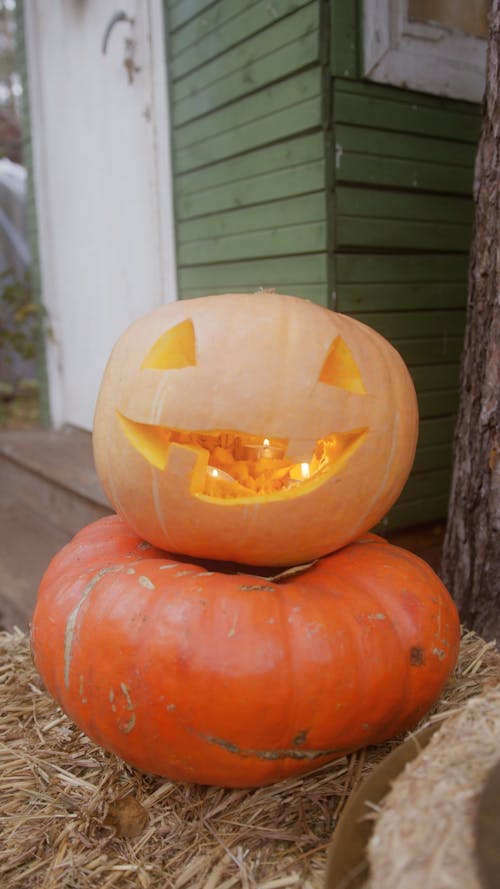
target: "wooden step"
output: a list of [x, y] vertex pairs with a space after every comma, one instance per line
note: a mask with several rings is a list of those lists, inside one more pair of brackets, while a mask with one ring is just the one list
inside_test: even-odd
[[56, 528], [23, 504], [16, 504], [1, 510], [0, 518], [0, 536], [1, 544], [0, 567], [0, 629], [12, 630], [15, 625], [24, 630], [28, 628], [35, 604], [39, 583], [53, 555], [67, 543], [72, 536]]
[[84, 525], [110, 512], [110, 508], [103, 493], [94, 468], [90, 433], [71, 427], [66, 427], [59, 431], [32, 427], [24, 429], [8, 430], [0, 432], [0, 501], [22, 501], [44, 516], [54, 525], [73, 534]]
[[15, 623], [25, 630], [32, 611], [40, 578], [53, 555], [83, 526], [111, 512], [94, 471], [91, 438], [89, 433], [70, 427], [58, 431], [31, 427], [26, 429], [2, 430], [0, 436], [0, 625], [10, 629]]

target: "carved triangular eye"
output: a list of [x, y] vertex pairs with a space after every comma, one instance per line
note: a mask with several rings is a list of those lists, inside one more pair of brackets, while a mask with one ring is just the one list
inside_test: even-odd
[[191, 319], [186, 319], [168, 330], [155, 342], [142, 363], [141, 369], [170, 370], [196, 365], [196, 347], [193, 323]]
[[342, 338], [338, 335], [333, 341], [323, 364], [319, 377], [319, 381], [335, 386], [356, 394], [366, 394], [366, 390], [359, 370], [350, 351]]

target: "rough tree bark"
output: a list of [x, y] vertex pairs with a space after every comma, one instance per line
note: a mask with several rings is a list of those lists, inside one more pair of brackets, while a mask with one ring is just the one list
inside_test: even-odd
[[500, 512], [500, 184], [500, 0], [492, 0], [485, 95], [483, 109], [483, 123], [476, 164], [475, 183], [475, 222], [470, 262], [466, 333], [461, 372], [461, 392], [454, 446], [454, 467], [442, 566], [443, 579], [458, 605], [463, 622], [486, 638], [500, 640], [500, 553], [499, 548]]

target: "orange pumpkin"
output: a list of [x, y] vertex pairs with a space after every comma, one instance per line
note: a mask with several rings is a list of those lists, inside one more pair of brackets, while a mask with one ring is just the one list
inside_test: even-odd
[[97, 471], [111, 503], [139, 535], [167, 551], [252, 564], [285, 565], [316, 558], [349, 543], [379, 521], [398, 497], [414, 459], [418, 420], [414, 387], [401, 357], [382, 336], [359, 322], [300, 299], [265, 291], [258, 294], [227, 294], [165, 305], [132, 324], [114, 348], [102, 382], [95, 415], [94, 448]]
[[242, 572], [225, 573], [217, 567], [174, 558], [141, 541], [118, 516], [112, 516], [86, 527], [54, 558], [43, 579], [32, 624], [32, 644], [35, 662], [47, 687], [63, 709], [94, 741], [141, 769], [175, 779], [228, 786], [258, 786], [301, 773], [362, 746], [379, 742], [415, 725], [436, 700], [455, 663], [460, 642], [457, 612], [443, 584], [424, 561], [371, 535], [308, 567], [303, 573], [284, 572], [281, 581]]

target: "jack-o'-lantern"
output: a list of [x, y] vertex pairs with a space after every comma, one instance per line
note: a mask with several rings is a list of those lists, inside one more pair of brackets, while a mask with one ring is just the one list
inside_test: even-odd
[[116, 344], [104, 375], [95, 414], [94, 449], [97, 472], [114, 508], [140, 536], [163, 549], [199, 557], [261, 565], [285, 565], [310, 560], [342, 547], [376, 524], [399, 496], [414, 459], [418, 421], [415, 393], [411, 378], [399, 354], [384, 338], [364, 324], [301, 299], [266, 291], [255, 294], [228, 294], [166, 304], [133, 323]]

